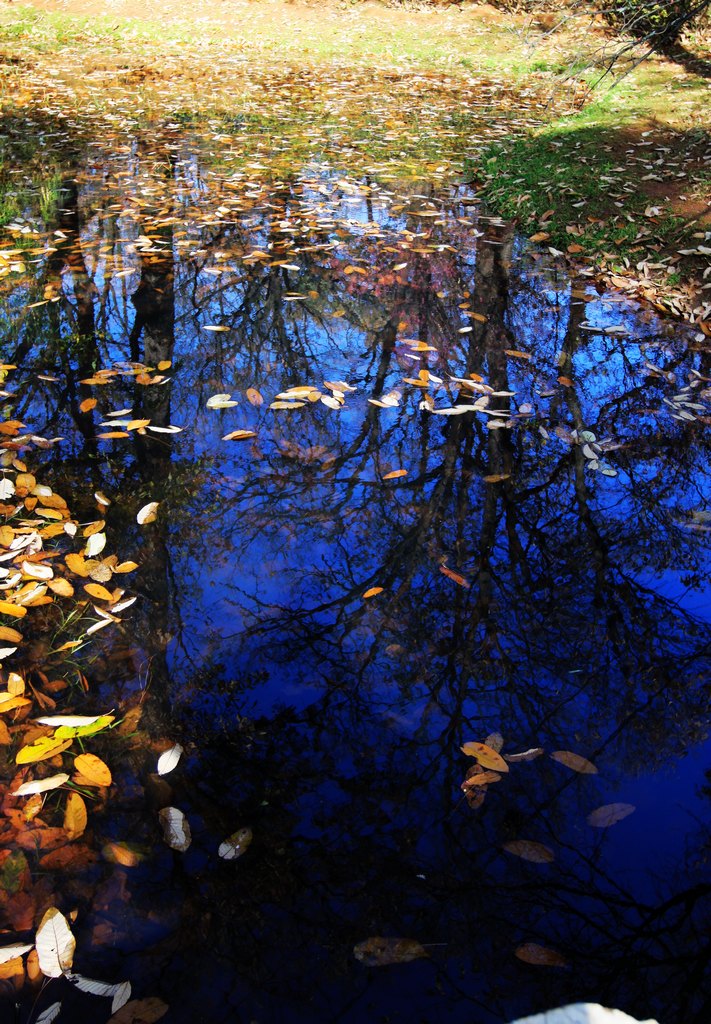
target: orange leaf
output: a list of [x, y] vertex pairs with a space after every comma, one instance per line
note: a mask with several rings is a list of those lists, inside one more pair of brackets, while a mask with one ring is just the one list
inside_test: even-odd
[[362, 594], [362, 598], [365, 599], [375, 596], [383, 592], [384, 588], [375, 586], [377, 587], [372, 587], [367, 590]]

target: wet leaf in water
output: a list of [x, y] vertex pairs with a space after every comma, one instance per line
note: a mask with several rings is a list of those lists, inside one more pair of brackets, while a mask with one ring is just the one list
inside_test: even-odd
[[111, 592], [100, 584], [94, 583], [84, 584], [84, 589], [89, 595], [97, 600], [111, 602], [113, 599]]
[[168, 846], [180, 852], [185, 852], [191, 844], [191, 833], [189, 824], [183, 812], [176, 807], [167, 807], [160, 810], [158, 816], [162, 827], [164, 840]]
[[503, 844], [503, 849], [508, 852], [525, 860], [535, 863], [550, 863], [554, 861], [555, 856], [552, 850], [540, 843], [528, 840], [516, 840]]
[[221, 393], [210, 397], [206, 403], [207, 408], [214, 409], [221, 409], [230, 408], [235, 406], [239, 403], [231, 399], [231, 394], [225, 393]]
[[69, 748], [72, 744], [72, 740], [58, 740], [53, 736], [51, 737], [43, 737], [20, 749], [16, 755], [15, 759], [17, 764], [25, 764], [34, 763], [60, 754]]
[[157, 773], [162, 776], [167, 774], [174, 770], [178, 763], [183, 753], [183, 747], [176, 743], [160, 755], [157, 764]]
[[154, 1024], [168, 1012], [169, 1006], [157, 997], [150, 997], [139, 1000], [133, 1000], [127, 1003], [110, 1018], [107, 1024]]
[[263, 397], [259, 391], [255, 388], [251, 387], [246, 390], [245, 394], [250, 404], [257, 407], [263, 405], [264, 401]]
[[37, 1016], [35, 1024], [52, 1024], [60, 1014], [62, 1007], [61, 1002], [54, 1002]]
[[136, 520], [139, 525], [143, 525], [151, 523], [155, 521], [157, 517], [157, 513], [159, 506], [159, 502], [153, 501], [143, 506], [138, 512], [136, 516]]
[[55, 978], [59, 977], [72, 966], [76, 942], [66, 919], [57, 908], [52, 907], [46, 912], [36, 933], [35, 942], [41, 971], [46, 977]]
[[576, 772], [584, 774], [598, 774], [598, 768], [588, 760], [580, 755], [569, 751], [556, 751], [550, 754], [550, 758]]
[[221, 439], [224, 441], [243, 440], [257, 436], [254, 431], [243, 429], [238, 429], [227, 434]]
[[394, 470], [384, 475], [382, 479], [387, 480], [399, 479], [407, 475], [408, 471], [405, 469], [397, 469], [399, 470]]
[[482, 477], [483, 481], [489, 483], [499, 483], [511, 478], [511, 473], [501, 473], [499, 474], [490, 474]]
[[520, 753], [503, 755], [507, 762], [512, 763], [528, 762], [536, 759], [545, 753], [544, 749], [540, 747], [536, 747]]
[[11, 960], [22, 956], [34, 948], [34, 944], [20, 944], [16, 943], [11, 945], [0, 947], [0, 964], [3, 964]]
[[83, 779], [87, 780], [96, 786], [103, 787], [110, 786], [112, 782], [112, 778], [110, 770], [106, 764], [98, 757], [92, 754], [81, 754], [75, 758], [74, 765], [75, 770]]
[[110, 863], [118, 864], [125, 867], [134, 867], [141, 863], [145, 858], [145, 854], [141, 851], [126, 843], [118, 842], [108, 842], [102, 847], [101, 852], [103, 859]]
[[451, 569], [445, 565], [440, 565], [439, 568], [440, 572], [458, 585], [466, 589], [470, 589], [471, 586], [465, 577]]
[[93, 558], [103, 550], [106, 544], [106, 535], [100, 532], [91, 535], [88, 539], [84, 555], [89, 559]]
[[11, 793], [12, 796], [29, 796], [51, 790], [60, 787], [69, 781], [70, 776], [65, 773], [60, 773], [53, 776], [40, 780], [36, 780], [24, 783]]
[[597, 828], [605, 828], [610, 827], [630, 815], [636, 810], [635, 806], [628, 803], [618, 802], [599, 807], [588, 815], [587, 820], [588, 824]]
[[366, 966], [376, 967], [407, 962], [428, 956], [427, 952], [418, 941], [406, 938], [372, 937], [354, 946], [354, 957]]
[[500, 753], [504, 745], [504, 738], [500, 732], [495, 732], [488, 735], [484, 741], [484, 744], [494, 750], [496, 753]]
[[218, 855], [222, 858], [228, 860], [236, 859], [244, 854], [252, 842], [253, 836], [252, 830], [247, 827], [235, 832], [224, 841], [221, 844], [218, 850]]
[[67, 973], [66, 978], [81, 991], [98, 996], [112, 999], [112, 1005], [111, 1009], [114, 1013], [126, 1004], [130, 998], [131, 986], [129, 982], [110, 984], [73, 973]]
[[367, 599], [376, 596], [384, 591], [383, 587], [374, 586], [366, 590], [362, 595], [362, 599]]
[[88, 819], [86, 805], [82, 797], [77, 792], [71, 792], [68, 797], [64, 815], [63, 826], [70, 840], [80, 837], [85, 831]]
[[535, 943], [526, 943], [519, 946], [515, 951], [515, 956], [519, 959], [528, 964], [544, 966], [567, 967], [568, 961], [561, 954], [554, 950]]
[[461, 748], [463, 753], [468, 756], [474, 757], [482, 767], [491, 769], [497, 772], [505, 773], [509, 772], [509, 766], [502, 756], [496, 750], [484, 743], [471, 741], [464, 744]]

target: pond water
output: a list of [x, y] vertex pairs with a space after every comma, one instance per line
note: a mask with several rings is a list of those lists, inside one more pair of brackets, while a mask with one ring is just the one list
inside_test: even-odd
[[[22, 455], [86, 523], [105, 517], [109, 549], [141, 566], [121, 582], [138, 601], [75, 656], [90, 688], [62, 702], [80, 713], [140, 714], [135, 740], [110, 732], [86, 744], [111, 766], [115, 784], [90, 812], [88, 834], [99, 859], [53, 875], [28, 862], [64, 913], [77, 909], [75, 970], [108, 981], [131, 980], [135, 997], [165, 1000], [167, 1022], [472, 1022], [494, 1024], [570, 1001], [590, 999], [669, 1024], [705, 1024], [711, 1015], [709, 768], [709, 434], [711, 357], [695, 331], [569, 275], [555, 252], [531, 246], [483, 209], [467, 187], [436, 191], [425, 184], [343, 178], [331, 164], [316, 164], [267, 185], [261, 166], [216, 167], [175, 124], [161, 145], [133, 140], [122, 150], [96, 143], [62, 184], [59, 210], [48, 231], [29, 213], [8, 228], [2, 245], [14, 269], [0, 280], [7, 407], [35, 435], [64, 440]], [[108, 1021], [109, 1003], [59, 979], [42, 992], [36, 1010], [62, 999], [61, 1021]], [[459, 748], [484, 741], [502, 756], [543, 749], [461, 789], [476, 762]], [[413, 939], [427, 956], [400, 963], [370, 966], [374, 936]], [[163, 843], [157, 811], [168, 804], [188, 815], [193, 843], [181, 854]], [[254, 841], [235, 861], [218, 858], [219, 843], [240, 828], [251, 828]], [[5, 987], [1, 1020], [26, 1020], [35, 1000]], [[154, 775], [157, 753], [177, 741], [185, 751], [178, 767], [161, 781]], [[552, 952], [553, 965], [521, 960], [532, 942]], [[113, 863], [110, 843], [129, 843], [137, 864]], [[139, 527], [136, 512], [150, 501], [160, 502], [157, 520]], [[46, 656], [48, 640], [38, 631], [31, 657]], [[95, 491], [112, 501], [96, 512]]]

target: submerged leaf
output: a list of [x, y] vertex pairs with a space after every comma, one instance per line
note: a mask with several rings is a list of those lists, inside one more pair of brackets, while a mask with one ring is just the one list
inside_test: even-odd
[[552, 850], [540, 843], [528, 840], [516, 840], [503, 844], [503, 849], [508, 852], [525, 860], [535, 863], [550, 863], [554, 861], [555, 856]]
[[516, 957], [529, 964], [547, 966], [566, 967], [568, 962], [561, 954], [554, 950], [535, 943], [526, 943], [519, 946], [515, 951]]
[[235, 832], [219, 846], [218, 855], [222, 858], [228, 860], [236, 859], [244, 854], [252, 842], [253, 836], [252, 830], [247, 827]]
[[580, 755], [569, 751], [556, 751], [550, 754], [551, 759], [579, 773], [586, 774], [598, 774], [598, 768], [588, 760]]
[[174, 807], [166, 807], [159, 811], [159, 818], [163, 832], [164, 840], [168, 846], [180, 852], [185, 852], [191, 844], [191, 833], [189, 824], [183, 812]]
[[427, 956], [427, 952], [417, 940], [406, 938], [372, 937], [354, 946], [354, 957], [366, 966], [381, 966], [399, 963], [403, 963]]
[[634, 805], [627, 803], [618, 802], [599, 807], [588, 815], [587, 820], [588, 824], [594, 827], [605, 828], [610, 827], [633, 813], [636, 809]]

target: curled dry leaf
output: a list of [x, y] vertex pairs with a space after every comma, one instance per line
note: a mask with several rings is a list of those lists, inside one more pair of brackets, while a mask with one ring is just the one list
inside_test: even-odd
[[228, 860], [236, 859], [244, 854], [252, 842], [253, 836], [252, 830], [247, 827], [235, 832], [222, 843], [218, 850], [218, 855], [222, 858]]
[[529, 964], [544, 966], [566, 967], [568, 963], [566, 959], [558, 951], [543, 946], [536, 943], [526, 943], [521, 945], [514, 951], [517, 958]]
[[601, 828], [607, 828], [626, 818], [636, 810], [635, 806], [628, 803], [617, 802], [602, 806], [590, 813], [587, 818], [588, 824], [594, 827]]
[[158, 817], [163, 831], [163, 838], [167, 845], [180, 852], [185, 852], [191, 844], [191, 833], [189, 824], [183, 812], [174, 807], [166, 807], [159, 811]]
[[508, 852], [525, 860], [535, 863], [550, 863], [554, 861], [555, 856], [552, 850], [540, 843], [528, 840], [517, 840], [503, 844], [503, 849]]
[[151, 523], [155, 521], [157, 517], [157, 511], [159, 507], [159, 502], [152, 501], [148, 503], [141, 508], [137, 514], [136, 520], [139, 525], [143, 525]]
[[491, 747], [484, 743], [476, 742], [471, 741], [465, 744], [460, 748], [465, 755], [474, 757], [481, 766], [498, 772], [509, 773], [509, 766], [501, 755]]
[[372, 937], [354, 946], [354, 957], [365, 965], [374, 967], [407, 962], [427, 956], [427, 952], [417, 940], [406, 938], [380, 937]]
[[598, 774], [598, 768], [588, 760], [580, 755], [569, 751], [556, 751], [550, 754], [551, 759], [579, 773], [586, 774]]
[[55, 978], [59, 977], [72, 966], [76, 942], [66, 919], [57, 908], [51, 907], [45, 914], [37, 930], [35, 941], [41, 971], [46, 977]]

